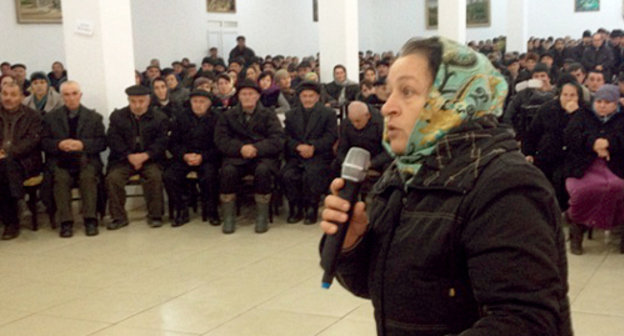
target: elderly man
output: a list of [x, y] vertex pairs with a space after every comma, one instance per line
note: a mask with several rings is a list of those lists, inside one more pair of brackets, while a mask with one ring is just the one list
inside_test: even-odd
[[582, 63], [585, 68], [589, 71], [596, 70], [604, 73], [606, 80], [610, 81], [613, 68], [615, 63], [611, 49], [607, 46], [601, 33], [595, 33], [592, 37], [592, 45], [586, 48], [583, 54]]
[[71, 190], [74, 183], [79, 187], [85, 232], [87, 236], [94, 236], [98, 234], [98, 225], [96, 212], [99, 181], [103, 166], [99, 154], [106, 149], [106, 139], [102, 116], [93, 110], [84, 107], [81, 103], [82, 92], [78, 83], [74, 81], [66, 81], [59, 86], [64, 105], [45, 115], [43, 119], [42, 147], [46, 154], [46, 163], [53, 176], [54, 199], [56, 206], [56, 216], [61, 224], [60, 237], [67, 238], [73, 235], [73, 218], [71, 204]]
[[50, 85], [48, 77], [42, 72], [35, 72], [30, 76], [32, 94], [24, 99], [23, 104], [35, 110], [38, 110], [42, 115], [63, 106], [63, 100], [57, 91], [53, 89]]
[[256, 209], [256, 217], [255, 230], [258, 234], [268, 231], [268, 219], [269, 203], [272, 191], [272, 183], [273, 177], [279, 170], [279, 158], [284, 146], [284, 133], [276, 114], [258, 103], [261, 91], [257, 84], [250, 80], [244, 80], [238, 88], [238, 95], [239, 103], [221, 116], [217, 123], [214, 140], [217, 147], [223, 155], [223, 161], [220, 176], [220, 195], [224, 219], [222, 231], [227, 234], [235, 232], [235, 205], [236, 193], [243, 177], [249, 174], [253, 174], [254, 182]]
[[331, 109], [324, 106], [319, 102], [321, 89], [319, 83], [304, 81], [297, 88], [297, 93], [301, 104], [290, 111], [286, 113], [285, 130], [287, 138], [286, 147], [286, 164], [282, 171], [282, 184], [289, 203], [289, 210], [288, 223], [296, 223], [305, 217], [304, 224], [313, 224], [317, 221], [319, 197], [327, 190], [331, 176], [330, 166], [333, 159], [333, 145], [337, 138], [337, 122], [336, 113]]
[[338, 147], [336, 160], [334, 162], [334, 170], [337, 174], [348, 152], [351, 147], [360, 147], [370, 152], [371, 156], [371, 162], [370, 169], [381, 172], [391, 163], [392, 159], [388, 152], [383, 148], [382, 143], [384, 124], [383, 118], [379, 111], [362, 102], [357, 101], [349, 104], [348, 111], [348, 119], [345, 123], [341, 125], [341, 134]]
[[16, 238], [19, 234], [19, 222], [17, 216], [17, 203], [24, 195], [22, 184], [25, 179], [40, 173], [41, 167], [41, 154], [39, 150], [41, 127], [41, 118], [39, 113], [21, 104], [23, 97], [21, 88], [17, 83], [8, 83], [1, 88], [0, 123], [0, 216], [5, 226], [2, 239], [6, 240]]
[[164, 180], [168, 195], [173, 201], [176, 212], [176, 217], [172, 226], [180, 226], [189, 222], [188, 199], [189, 189], [186, 182], [186, 175], [192, 171], [197, 172], [199, 185], [201, 191], [202, 213], [207, 215], [211, 225], [220, 225], [220, 220], [218, 214], [218, 174], [220, 155], [214, 143], [214, 133], [216, 122], [218, 117], [212, 108], [214, 97], [211, 93], [203, 90], [194, 90], [190, 95], [190, 106], [174, 120], [171, 128], [170, 149], [173, 156], [172, 162], [165, 172]]
[[147, 206], [148, 214], [148, 224], [152, 227], [162, 227], [163, 201], [163, 193], [162, 170], [160, 163], [164, 160], [167, 146], [168, 117], [161, 112], [150, 108], [150, 91], [147, 87], [137, 85], [127, 88], [125, 92], [128, 96], [129, 106], [113, 112], [110, 117], [107, 136], [110, 153], [108, 161], [108, 173], [106, 177], [110, 213], [112, 220], [106, 228], [113, 231], [129, 224], [125, 207], [125, 186], [130, 176], [140, 174], [143, 181], [143, 192]]

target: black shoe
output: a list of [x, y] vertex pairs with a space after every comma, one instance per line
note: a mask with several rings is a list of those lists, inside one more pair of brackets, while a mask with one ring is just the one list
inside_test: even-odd
[[189, 213], [188, 208], [184, 208], [183, 210], [179, 210], [173, 223], [172, 222], [172, 227], [178, 227], [190, 222], [190, 217]]
[[61, 225], [59, 235], [63, 238], [69, 238], [73, 236], [73, 222], [69, 221], [65, 222], [62, 222]]
[[87, 236], [94, 236], [98, 235], [99, 231], [98, 230], [98, 224], [97, 219], [92, 218], [88, 218], [84, 220], [85, 230], [85, 232]]
[[19, 224], [16, 223], [12, 225], [10, 224], [6, 224], [5, 222], [5, 228], [2, 236], [2, 240], [10, 240], [15, 238], [19, 236], [20, 231]]
[[154, 218], [148, 218], [147, 222], [150, 227], [155, 228], [161, 227], [163, 224], [162, 220], [160, 217], [156, 217]]
[[217, 226], [221, 225], [221, 220], [217, 211], [215, 210], [214, 212], [210, 212], [208, 215], [208, 220], [211, 226]]
[[303, 218], [302, 207], [296, 203], [294, 202], [289, 202], [289, 214], [287, 219], [287, 223], [292, 224], [296, 223], [302, 220]]
[[124, 219], [122, 220], [114, 220], [111, 222], [107, 224], [107, 229], [110, 230], [116, 230], [128, 225], [128, 221]]
[[307, 225], [315, 224], [317, 222], [318, 218], [318, 206], [308, 206], [306, 209], [304, 224]]

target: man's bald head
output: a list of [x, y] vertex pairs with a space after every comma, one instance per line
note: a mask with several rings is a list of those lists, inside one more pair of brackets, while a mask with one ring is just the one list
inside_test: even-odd
[[370, 114], [368, 106], [364, 103], [360, 101], [355, 101], [350, 103], [348, 107], [348, 117], [350, 121], [357, 130], [363, 129], [367, 124], [370, 119]]

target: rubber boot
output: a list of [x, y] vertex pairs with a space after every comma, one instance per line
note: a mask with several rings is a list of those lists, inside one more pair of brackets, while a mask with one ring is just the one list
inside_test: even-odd
[[256, 203], [256, 214], [255, 233], [263, 233], [268, 231], [268, 222], [269, 210], [270, 194], [262, 195], [264, 194], [256, 194], [254, 198]]
[[221, 196], [223, 215], [223, 221], [222, 232], [225, 234], [232, 234], [235, 230], [235, 202], [236, 194], [222, 194]]
[[302, 220], [303, 216], [302, 207], [299, 202], [293, 202], [289, 201], [289, 214], [287, 219], [287, 223], [292, 224], [296, 223]]

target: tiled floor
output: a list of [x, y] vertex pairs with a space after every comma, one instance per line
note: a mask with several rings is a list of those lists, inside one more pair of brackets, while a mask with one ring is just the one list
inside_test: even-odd
[[[326, 291], [320, 288], [321, 271], [318, 265], [318, 240], [321, 234], [317, 226], [287, 225], [278, 217], [268, 233], [260, 235], [254, 233], [250, 214], [244, 214], [234, 235], [222, 235], [219, 227], [212, 227], [196, 218], [191, 223], [177, 229], [167, 226], [157, 229], [148, 228], [139, 211], [134, 213], [130, 226], [114, 232], [103, 230], [98, 237], [87, 238], [80, 227], [72, 239], [62, 239], [46, 225], [38, 233], [24, 229], [18, 239], [0, 244], [0, 336], [54, 336], [91, 335], [104, 336], [207, 335], [211, 336], [312, 335], [333, 336], [356, 335], [376, 335], [370, 302], [356, 298], [337, 285]], [[624, 256], [618, 253], [615, 238], [606, 243], [604, 234], [598, 232], [594, 240], [585, 242], [586, 252], [583, 256], [569, 255], [572, 310], [576, 335], [624, 335]]]

